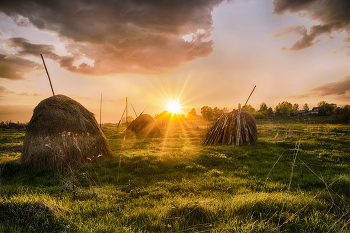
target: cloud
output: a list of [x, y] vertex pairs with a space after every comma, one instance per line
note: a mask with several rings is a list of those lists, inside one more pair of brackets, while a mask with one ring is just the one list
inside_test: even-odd
[[288, 35], [294, 34], [299, 35], [306, 35], [307, 31], [306, 27], [303, 25], [289, 25], [291, 26], [280, 27], [274, 30], [273, 33], [272, 37], [276, 38], [280, 38], [284, 37]]
[[292, 98], [299, 99], [313, 97], [318, 97], [333, 96], [340, 100], [349, 101], [350, 97], [350, 76], [346, 76], [342, 78], [339, 81], [325, 84], [319, 86], [311, 89], [305, 94], [288, 96], [288, 98]]
[[345, 76], [345, 77], [341, 79], [337, 82], [330, 83], [326, 84], [324, 84], [315, 88], [311, 89], [311, 92], [316, 92], [318, 96], [337, 95], [344, 95], [350, 92], [350, 76]]
[[[121, 0], [112, 1], [108, 0], [96, 1], [79, 0], [75, 1], [64, 1], [18, 0], [15, 5], [11, 0], [5, 0], [0, 2], [0, 11], [10, 16], [22, 25], [30, 24], [41, 30], [47, 30], [57, 33], [60, 38], [65, 41], [70, 55], [58, 61], [62, 67], [72, 72], [95, 75], [108, 75], [121, 73], [144, 74], [162, 74], [183, 66], [189, 62], [210, 55], [213, 50], [213, 41], [206, 39], [211, 35], [213, 28], [212, 10], [224, 0], [187, 0], [167, 1]], [[22, 54], [26, 54], [36, 52], [38, 48], [53, 52], [52, 48], [39, 45], [37, 47], [29, 46], [28, 41], [18, 40], [12, 41], [13, 45], [20, 46]], [[83, 63], [78, 66], [74, 63], [83, 57], [94, 61], [93, 66]], [[193, 34], [194, 41], [184, 41], [181, 36]]]
[[14, 92], [9, 90], [3, 86], [0, 86], [0, 98], [4, 96], [5, 95], [9, 94], [13, 94]]
[[7, 45], [11, 47], [17, 48], [19, 50], [17, 54], [18, 55], [30, 55], [37, 56], [40, 54], [44, 54], [49, 58], [55, 60], [59, 59], [60, 57], [54, 53], [55, 47], [52, 45], [34, 44], [30, 43], [27, 39], [19, 37], [14, 37], [16, 38], [11, 38], [7, 40], [6, 41]]
[[3, 78], [11, 80], [21, 80], [25, 79], [24, 75], [29, 72], [34, 71], [38, 65], [37, 63], [20, 57], [16, 56], [1, 54], [0, 55], [0, 79]]
[[[296, 13], [301, 17], [305, 17], [318, 22], [321, 24], [311, 26], [309, 34], [305, 30], [299, 31], [302, 36], [291, 48], [282, 47], [282, 50], [299, 51], [311, 47], [321, 41], [318, 36], [325, 35], [329, 35], [333, 32], [340, 32], [344, 31], [350, 34], [348, 30], [349, 24], [349, 0], [338, 0], [336, 1], [330, 0], [274, 0], [273, 4], [274, 8], [274, 14], [282, 15], [287, 12]], [[284, 31], [288, 33], [295, 33], [295, 27], [293, 31], [289, 25]]]

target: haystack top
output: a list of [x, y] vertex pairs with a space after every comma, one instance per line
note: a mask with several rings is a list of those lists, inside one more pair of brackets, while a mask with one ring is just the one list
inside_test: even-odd
[[[61, 133], [64, 131], [71, 132], [79, 134], [83, 133], [98, 134], [100, 130], [97, 123], [93, 113], [89, 111], [82, 105], [76, 101], [67, 96], [63, 95], [56, 95], [43, 100], [34, 108], [33, 115], [28, 126], [33, 128], [28, 130], [37, 131], [41, 134], [51, 135]], [[92, 122], [96, 122], [96, 124], [92, 124]]]

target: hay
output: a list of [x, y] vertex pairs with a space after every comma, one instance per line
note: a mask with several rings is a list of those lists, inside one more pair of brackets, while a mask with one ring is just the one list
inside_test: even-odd
[[258, 139], [257, 134], [257, 130], [255, 118], [247, 111], [243, 108], [241, 111], [237, 110], [233, 110], [233, 111], [222, 115], [214, 125], [208, 132], [203, 139], [202, 142], [205, 145], [212, 145], [223, 144], [234, 145], [238, 146], [244, 144], [248, 144], [256, 142]]
[[157, 122], [160, 127], [166, 127], [173, 126], [177, 127], [181, 126], [185, 118], [184, 116], [176, 113], [173, 113], [168, 111], [164, 111], [160, 114], [158, 116], [157, 114], [155, 118]]
[[147, 114], [143, 114], [139, 116], [136, 119], [131, 122], [127, 129], [130, 132], [137, 134], [146, 136], [150, 135], [151, 136], [156, 134], [159, 132], [159, 128], [157, 123], [153, 118], [153, 117]]
[[113, 156], [107, 140], [99, 126], [93, 114], [78, 102], [64, 95], [55, 95], [40, 102], [34, 110], [33, 115], [27, 127], [25, 138], [23, 144], [23, 152], [20, 160], [21, 164], [29, 167], [38, 169], [49, 168], [71, 168], [80, 166], [83, 162], [98, 160]]

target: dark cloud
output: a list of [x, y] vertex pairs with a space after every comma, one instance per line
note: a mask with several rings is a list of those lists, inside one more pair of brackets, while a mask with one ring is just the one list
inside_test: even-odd
[[338, 99], [348, 101], [350, 100], [350, 76], [346, 76], [339, 80], [340, 81], [325, 84], [321, 85], [310, 90], [309, 90], [307, 94], [298, 95], [288, 96], [290, 98], [294, 98], [298, 99], [312, 97], [318, 97], [333, 96], [337, 98]]
[[[274, 0], [273, 4], [274, 8], [274, 13], [279, 15], [283, 14], [287, 12], [294, 13], [298, 13], [302, 17], [306, 17], [312, 20], [318, 21], [321, 24], [311, 26], [309, 34], [305, 31], [302, 32], [302, 38], [295, 42], [293, 46], [289, 48], [281, 48], [284, 50], [299, 51], [310, 47], [320, 42], [319, 36], [324, 35], [329, 35], [333, 32], [339, 32], [344, 31], [349, 33], [348, 27], [349, 27], [349, 0], [278, 0]], [[288, 31], [292, 33], [294, 31]]]
[[60, 57], [54, 53], [55, 47], [52, 45], [34, 44], [30, 43], [27, 39], [23, 38], [11, 38], [6, 41], [6, 42], [8, 46], [16, 48], [19, 50], [17, 55], [28, 55], [39, 56], [39, 54], [45, 54], [45, 57], [55, 60], [59, 59]]
[[[23, 24], [31, 24], [39, 29], [52, 31], [58, 34], [61, 38], [66, 40], [68, 50], [72, 56], [59, 59], [61, 66], [73, 72], [98, 75], [118, 73], [161, 74], [184, 65], [188, 62], [207, 56], [213, 51], [213, 41], [206, 41], [213, 29], [212, 9], [225, 0], [178, 0], [174, 1], [154, 0], [112, 0], [94, 1], [88, 0], [66, 1], [17, 0], [15, 4], [12, 0], [2, 0], [0, 4], [1, 11]], [[44, 46], [30, 47], [27, 41], [18, 41], [21, 48], [23, 53], [31, 53]], [[83, 56], [95, 62], [93, 66], [83, 63], [78, 66], [73, 64]], [[194, 33], [194, 41], [186, 42], [182, 39], [183, 35]], [[49, 51], [53, 51], [50, 47], [45, 47]], [[198, 34], [198, 30], [205, 32]]]
[[2, 54], [0, 54], [0, 78], [4, 78], [12, 80], [21, 80], [25, 79], [24, 74], [35, 70], [35, 69], [38, 65], [37, 63], [17, 56], [13, 56]]

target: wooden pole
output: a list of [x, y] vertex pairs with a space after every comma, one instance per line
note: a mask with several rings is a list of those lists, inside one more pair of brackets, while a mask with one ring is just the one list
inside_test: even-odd
[[54, 92], [51, 81], [47, 68], [42, 54], [40, 54], [45, 68], [49, 81], [53, 95], [55, 95]]
[[102, 94], [101, 92], [101, 96], [100, 109], [100, 129], [101, 127], [101, 116], [102, 102]]
[[126, 124], [128, 127], [128, 119], [127, 121], [128, 113], [128, 109], [127, 105], [128, 107], [127, 102], [127, 96], [126, 99]]
[[136, 112], [132, 104], [130, 103], [132, 107], [135, 114], [136, 118], [138, 117]]
[[242, 107], [245, 107], [247, 103], [250, 98], [256, 87], [257, 86], [255, 86], [252, 91], [247, 100], [244, 106]]
[[236, 141], [236, 146], [239, 146], [240, 145], [241, 137], [241, 124], [240, 120], [241, 112], [241, 104], [239, 104], [238, 107], [237, 122], [237, 130], [236, 128], [237, 132]]

